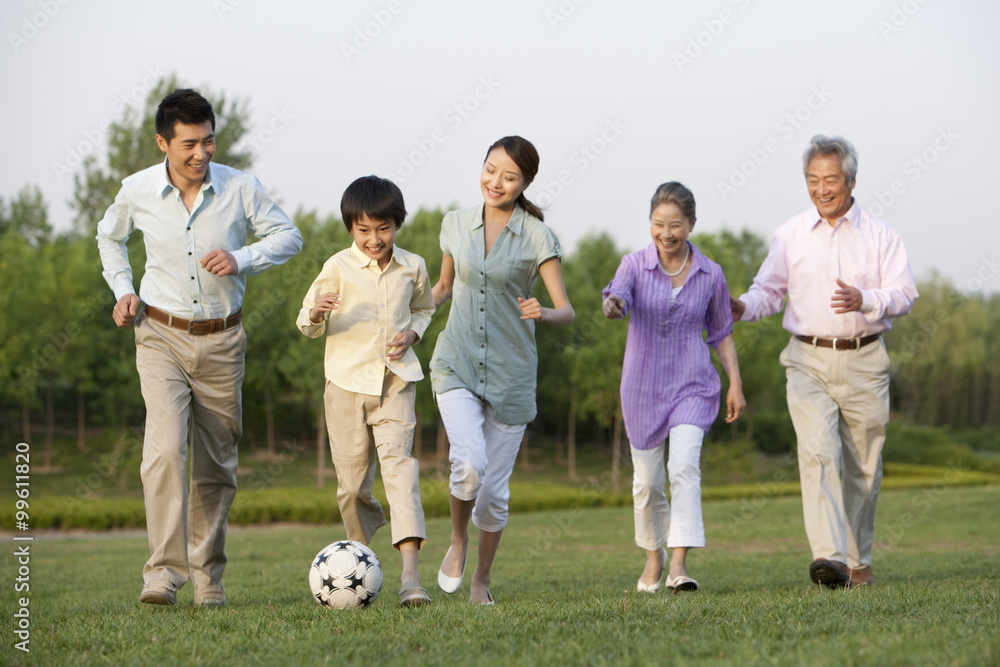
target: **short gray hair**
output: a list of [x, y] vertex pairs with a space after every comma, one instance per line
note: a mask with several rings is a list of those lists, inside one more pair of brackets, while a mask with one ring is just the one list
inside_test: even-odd
[[803, 157], [803, 171], [806, 172], [812, 159], [818, 155], [838, 155], [841, 159], [841, 170], [845, 177], [846, 184], [855, 182], [858, 166], [858, 159], [856, 150], [850, 142], [840, 137], [829, 137], [822, 135], [817, 135], [811, 138], [810, 145]]

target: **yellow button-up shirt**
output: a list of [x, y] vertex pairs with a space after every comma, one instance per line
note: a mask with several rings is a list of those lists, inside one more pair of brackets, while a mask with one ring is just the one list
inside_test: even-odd
[[[315, 339], [326, 333], [325, 374], [327, 379], [346, 391], [380, 396], [386, 367], [404, 381], [418, 381], [424, 377], [419, 360], [411, 347], [398, 362], [387, 360], [388, 344], [402, 331], [413, 330], [422, 338], [435, 309], [425, 262], [421, 257], [395, 246], [389, 264], [382, 270], [352, 243], [350, 247], [334, 255], [327, 261], [305, 296], [296, 323], [302, 333]], [[339, 305], [320, 323], [310, 322], [309, 313], [319, 296], [329, 292], [339, 294]]]

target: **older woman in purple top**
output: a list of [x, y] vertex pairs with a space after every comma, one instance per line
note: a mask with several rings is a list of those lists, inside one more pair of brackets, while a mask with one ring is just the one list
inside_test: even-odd
[[[730, 381], [727, 397], [727, 424], [741, 417], [745, 405], [736, 352], [731, 336], [733, 325], [726, 281], [721, 268], [698, 251], [687, 239], [696, 223], [694, 194], [678, 182], [661, 184], [651, 200], [651, 245], [624, 257], [612, 282], [604, 290], [603, 312], [607, 318], [618, 319], [631, 312], [621, 384], [621, 401], [634, 467], [633, 488], [636, 544], [647, 551], [647, 563], [637, 585], [638, 592], [658, 592], [667, 557], [664, 543], [672, 550], [666, 588], [677, 591], [697, 591], [698, 583], [686, 575], [687, 549], [705, 546], [701, 508], [699, 460], [703, 437], [718, 414], [721, 382], [711, 360], [708, 345], [715, 347]], [[668, 467], [673, 513], [665, 495], [664, 453], [669, 441]], [[707, 345], [702, 336], [702, 329], [707, 330]]]

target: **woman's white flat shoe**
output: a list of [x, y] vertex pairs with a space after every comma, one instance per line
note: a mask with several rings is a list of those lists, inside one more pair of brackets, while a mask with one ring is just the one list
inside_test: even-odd
[[640, 579], [637, 584], [637, 591], [641, 593], [655, 593], [660, 590], [663, 570], [665, 568], [667, 557], [666, 551], [661, 547], [663, 565], [661, 566], [660, 573], [655, 582], [651, 584], [644, 584]]
[[640, 580], [637, 584], [637, 591], [641, 593], [654, 593], [658, 592], [661, 586], [661, 582], [659, 580], [652, 584], [645, 584]]
[[666, 582], [666, 589], [676, 591], [674, 592], [687, 591], [694, 591], [698, 590], [699, 586], [698, 582], [684, 575], [682, 575], [675, 578], [668, 576]]
[[[452, 594], [458, 591], [461, 586], [463, 580], [466, 562], [463, 559], [462, 570], [458, 577], [454, 577], [444, 574], [443, 570], [439, 569], [438, 578], [438, 584], [442, 591], [448, 594]], [[445, 556], [446, 561], [451, 550], [451, 546]]]

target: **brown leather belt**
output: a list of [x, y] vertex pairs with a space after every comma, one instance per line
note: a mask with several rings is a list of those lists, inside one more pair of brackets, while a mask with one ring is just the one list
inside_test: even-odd
[[880, 334], [876, 333], [871, 335], [859, 338], [822, 338], [810, 336], [796, 335], [795, 338], [809, 345], [840, 350], [857, 350], [875, 341], [879, 338]]
[[181, 330], [193, 335], [205, 335], [224, 331], [240, 323], [242, 316], [241, 309], [226, 318], [199, 320], [190, 320], [174, 316], [147, 304], [145, 310], [150, 318], [173, 328]]

